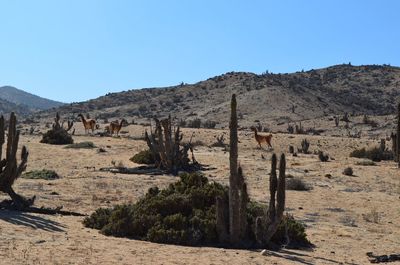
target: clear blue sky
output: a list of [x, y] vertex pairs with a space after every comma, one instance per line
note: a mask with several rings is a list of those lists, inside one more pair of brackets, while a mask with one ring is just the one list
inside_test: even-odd
[[0, 0], [0, 85], [11, 85], [35, 94], [64, 102], [81, 101], [100, 96], [107, 93], [137, 88], [175, 85], [181, 82], [192, 83], [230, 71], [248, 71], [258, 73], [268, 70], [274, 72], [291, 72], [350, 62], [355, 65], [364, 64], [383, 64], [400, 65], [400, 1], [396, 0], [248, 0], [182, 0], [178, 1], [126, 0], [64, 0], [32, 1]]

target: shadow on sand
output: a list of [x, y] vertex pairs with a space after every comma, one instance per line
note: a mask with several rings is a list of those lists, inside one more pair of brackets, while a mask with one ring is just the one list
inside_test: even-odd
[[[337, 261], [335, 260], [322, 257], [313, 256], [286, 249], [282, 249], [277, 252], [271, 251], [269, 255], [280, 258], [286, 259], [288, 260], [297, 262], [301, 264], [312, 265], [317, 264], [314, 262], [318, 261], [318, 263], [321, 262], [324, 264], [343, 264], [343, 262]], [[354, 265], [358, 265], [360, 264], [352, 263], [347, 263], [346, 264]]]
[[39, 229], [51, 232], [64, 232], [65, 226], [55, 221], [49, 220], [39, 216], [24, 212], [16, 211], [4, 210], [0, 210], [0, 220], [2, 220], [16, 225], [20, 225], [33, 228], [34, 229]]

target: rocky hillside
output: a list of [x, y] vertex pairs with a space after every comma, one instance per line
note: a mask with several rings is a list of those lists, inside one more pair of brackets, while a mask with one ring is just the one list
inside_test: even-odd
[[[193, 84], [182, 84], [177, 86], [162, 88], [150, 88], [112, 93], [89, 101], [61, 106], [58, 110], [65, 114], [90, 113], [92, 117], [103, 118], [149, 118], [155, 116], [160, 117], [170, 114], [182, 120], [192, 120], [196, 118], [215, 121], [221, 124], [227, 124], [228, 119], [230, 95], [235, 92], [238, 96], [238, 102], [239, 118], [243, 121], [254, 122], [255, 120], [281, 122], [297, 121], [322, 117], [346, 112], [356, 114], [380, 115], [394, 113], [396, 102], [400, 100], [400, 67], [371, 65], [363, 66], [338, 65], [322, 69], [286, 74], [279, 74], [267, 73], [260, 75], [242, 72], [231, 72]], [[42, 113], [46, 115], [54, 115], [54, 111]]]
[[63, 103], [43, 98], [29, 93], [11, 86], [2, 86], [0, 89], [0, 99], [2, 99], [15, 104], [19, 106], [23, 106], [33, 111], [36, 110], [44, 110], [52, 108], [61, 106]]
[[14, 103], [9, 102], [0, 98], [0, 115], [4, 115], [7, 116], [12, 112], [14, 112], [20, 115], [26, 115], [31, 113], [31, 110], [27, 107], [23, 105], [18, 105]]

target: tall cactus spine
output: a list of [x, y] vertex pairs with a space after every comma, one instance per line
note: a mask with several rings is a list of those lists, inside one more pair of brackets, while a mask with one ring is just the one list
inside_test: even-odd
[[[11, 112], [9, 120], [7, 141], [6, 150], [6, 155], [5, 159], [2, 159], [2, 152], [0, 151], [0, 192], [1, 191], [8, 194], [10, 196], [15, 207], [20, 209], [28, 207], [32, 205], [34, 201], [35, 197], [27, 199], [20, 195], [16, 193], [12, 187], [16, 179], [20, 177], [23, 171], [26, 169], [28, 156], [29, 154], [25, 146], [22, 147], [20, 159], [20, 164], [17, 163], [17, 154], [19, 138], [19, 132], [16, 128], [16, 124], [17, 122], [15, 114]], [[0, 118], [0, 150], [5, 142], [5, 137], [4, 118], [2, 115]]]
[[233, 94], [231, 100], [231, 115], [229, 127], [230, 129], [230, 166], [229, 189], [229, 230], [230, 240], [231, 244], [235, 245], [239, 243], [240, 235], [240, 210], [239, 187], [238, 160], [238, 134], [237, 107], [236, 96], [237, 95]]
[[285, 195], [286, 183], [285, 179], [286, 163], [285, 156], [283, 153], [280, 158], [279, 169], [279, 178], [276, 177], [276, 156], [277, 155], [273, 154], [272, 160], [270, 180], [270, 202], [267, 219], [266, 231], [263, 240], [265, 245], [268, 245], [273, 235], [274, 235], [283, 219], [283, 215], [285, 207], [285, 201], [286, 193]]
[[396, 158], [397, 156], [398, 168], [400, 168], [400, 101], [398, 104], [397, 122], [397, 141], [396, 139], [397, 149], [396, 147], [397, 154], [395, 153]]
[[271, 171], [269, 182], [270, 197], [269, 208], [265, 210], [264, 214], [256, 218], [254, 228], [250, 227], [247, 218], [247, 207], [249, 200], [247, 189], [247, 185], [245, 181], [242, 168], [238, 163], [238, 126], [236, 109], [237, 107], [236, 96], [232, 94], [231, 105], [230, 134], [230, 170], [228, 198], [220, 197], [216, 197], [216, 228], [220, 243], [229, 243], [230, 246], [237, 247], [244, 247], [250, 238], [249, 230], [256, 229], [254, 231], [257, 243], [261, 247], [266, 247], [277, 230], [279, 225], [282, 221], [285, 207], [285, 176], [286, 164], [285, 155], [282, 154], [279, 165], [279, 178], [277, 175], [277, 158], [276, 154], [272, 154]]

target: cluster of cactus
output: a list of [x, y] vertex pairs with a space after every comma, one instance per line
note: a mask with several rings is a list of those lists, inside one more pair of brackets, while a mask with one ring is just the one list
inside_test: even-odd
[[6, 156], [3, 160], [2, 155], [3, 146], [5, 143], [5, 121], [3, 116], [0, 117], [0, 187], [0, 191], [7, 193], [11, 197], [14, 207], [18, 209], [23, 209], [31, 206], [34, 202], [35, 197], [28, 199], [16, 193], [12, 187], [15, 181], [21, 176], [22, 172], [26, 169], [28, 157], [29, 154], [25, 146], [22, 147], [20, 158], [20, 162], [18, 165], [17, 158], [17, 154], [19, 138], [20, 132], [16, 129], [16, 125], [17, 121], [14, 113], [11, 113], [9, 120], [7, 139], [6, 152]]
[[337, 128], [339, 125], [339, 117], [337, 116], [334, 117], [335, 125]]
[[394, 155], [394, 161], [398, 162], [398, 166], [400, 169], [400, 103], [398, 104], [397, 123], [397, 129], [396, 133], [391, 133], [392, 146], [392, 150]]
[[[161, 121], [155, 118], [155, 131], [151, 130], [150, 133], [145, 132], [145, 139], [154, 159], [156, 167], [165, 170], [169, 173], [176, 175], [180, 169], [189, 169], [191, 165], [198, 165], [193, 154], [193, 149], [190, 142], [182, 146], [182, 142], [183, 136], [180, 131], [180, 127], [178, 125], [175, 130], [172, 126], [172, 120], [170, 116], [168, 118]], [[192, 154], [192, 162], [189, 157], [189, 150]]]
[[[60, 120], [60, 116], [58, 112], [57, 112], [55, 117], [54, 122], [52, 125], [52, 129], [51, 129], [44, 134], [42, 138], [41, 143], [53, 144], [57, 145], [72, 144], [73, 140], [71, 136], [68, 132], [72, 129], [73, 125], [73, 121], [68, 120], [67, 124], [67, 128], [64, 128], [63, 123], [61, 125]], [[72, 132], [72, 136], [74, 134], [75, 130], [75, 128]]]
[[[242, 168], [238, 165], [238, 128], [236, 108], [237, 106], [235, 93], [231, 101], [230, 137], [230, 166], [229, 189], [229, 197], [227, 202], [226, 198], [216, 197], [216, 227], [220, 242], [224, 243], [228, 243], [232, 246], [239, 246], [248, 240], [249, 228], [247, 221], [247, 205], [249, 201], [249, 197], [247, 191], [247, 185], [244, 179]], [[256, 218], [256, 226], [255, 231], [257, 242], [261, 248], [268, 245], [272, 237], [278, 229], [278, 225], [282, 222], [285, 205], [285, 171], [286, 165], [285, 156], [282, 154], [279, 167], [279, 179], [277, 178], [276, 171], [277, 158], [273, 153], [270, 180], [270, 200], [269, 207], [264, 216], [260, 216]]]
[[398, 105], [397, 121], [397, 125], [396, 142], [396, 149], [395, 156], [397, 159], [399, 169], [400, 167], [400, 101]]
[[[54, 130], [58, 130], [62, 128], [64, 128], [64, 121], [61, 125], [60, 122], [60, 116], [58, 112], [57, 112], [52, 127]], [[65, 129], [67, 132], [71, 130], [73, 126], [73, 121], [68, 120], [67, 123], [67, 128]]]
[[260, 246], [268, 246], [273, 235], [274, 235], [283, 219], [283, 215], [285, 207], [285, 196], [286, 198], [285, 190], [286, 182], [285, 178], [286, 164], [285, 155], [282, 153], [279, 164], [279, 179], [276, 174], [277, 164], [277, 158], [275, 154], [273, 154], [271, 164], [270, 185], [269, 189], [270, 191], [270, 198], [269, 207], [267, 212], [265, 216], [260, 216], [256, 219], [255, 230], [256, 240]]
[[303, 139], [301, 143], [301, 149], [298, 151], [304, 153], [304, 154], [308, 154], [309, 153], [309, 149], [310, 143], [306, 140], [308, 139]]
[[341, 121], [348, 122], [350, 122], [348, 113], [346, 111], [341, 119]]
[[296, 123], [295, 128], [295, 133], [298, 134], [304, 134], [305, 132], [301, 123], [300, 121], [298, 126]]

